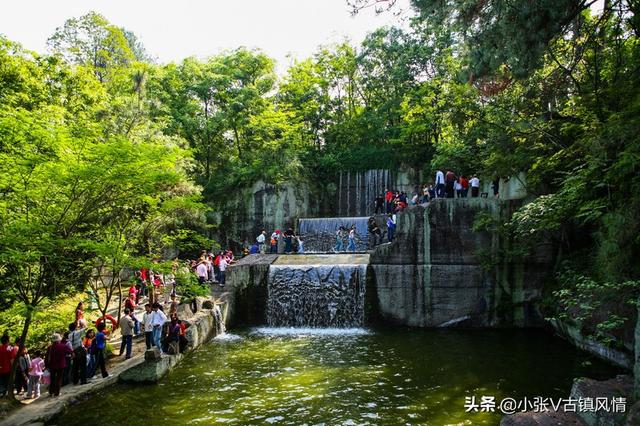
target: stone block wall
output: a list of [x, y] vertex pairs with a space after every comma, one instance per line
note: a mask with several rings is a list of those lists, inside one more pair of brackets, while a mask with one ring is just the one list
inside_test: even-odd
[[374, 302], [379, 320], [421, 327], [433, 327], [459, 325], [483, 327], [492, 326], [527, 326], [538, 325], [541, 318], [534, 304], [541, 295], [542, 285], [553, 254], [544, 246], [537, 255], [526, 259], [489, 264], [508, 243], [497, 232], [475, 231], [473, 226], [478, 214], [486, 214], [498, 221], [511, 214], [518, 202], [476, 198], [436, 200], [426, 207], [418, 206], [410, 208], [397, 216], [397, 237], [394, 242], [377, 248], [371, 256], [372, 277], [369, 291], [375, 292], [377, 298]]

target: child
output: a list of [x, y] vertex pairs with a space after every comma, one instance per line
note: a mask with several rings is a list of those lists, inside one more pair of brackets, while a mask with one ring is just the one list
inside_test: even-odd
[[23, 391], [28, 391], [28, 373], [31, 360], [26, 347], [23, 347], [21, 352], [18, 357], [18, 366], [16, 371], [15, 382], [16, 394], [19, 394]]
[[41, 351], [37, 350], [34, 353], [34, 357], [31, 361], [29, 367], [29, 371], [27, 393], [27, 398], [40, 398], [40, 384], [44, 371], [45, 365], [44, 361], [41, 356]]

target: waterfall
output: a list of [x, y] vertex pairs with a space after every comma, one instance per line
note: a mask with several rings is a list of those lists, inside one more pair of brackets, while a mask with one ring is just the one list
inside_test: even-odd
[[383, 193], [386, 188], [392, 189], [392, 177], [390, 171], [385, 169], [375, 169], [364, 172], [341, 172], [338, 178], [337, 203], [339, 215], [350, 216], [364, 216], [373, 214], [375, 207], [375, 199], [377, 195]]
[[343, 328], [364, 326], [364, 310], [367, 264], [362, 264], [312, 265], [271, 265], [269, 270], [268, 285], [268, 303], [267, 312], [269, 327], [336, 327]]
[[[336, 231], [342, 226], [349, 230], [354, 224], [356, 227], [356, 251], [366, 251], [368, 248], [368, 217], [337, 217], [335, 218], [307, 218], [299, 219], [299, 227], [298, 232], [302, 236], [304, 243], [305, 251], [310, 252], [329, 252], [333, 250], [336, 245]], [[344, 250], [347, 251], [348, 241], [346, 234], [343, 239]]]

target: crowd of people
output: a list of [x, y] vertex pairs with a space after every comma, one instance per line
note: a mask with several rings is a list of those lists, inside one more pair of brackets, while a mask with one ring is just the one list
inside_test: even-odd
[[[157, 347], [162, 354], [183, 352], [187, 345], [186, 332], [188, 324], [178, 318], [178, 297], [176, 293], [175, 273], [166, 275], [143, 268], [135, 271], [124, 304], [123, 315], [117, 319], [108, 313], [90, 324], [86, 321], [84, 303], [79, 302], [75, 310], [75, 318], [64, 332], [53, 332], [47, 350], [34, 350], [32, 354], [24, 344], [21, 350], [19, 337], [12, 345], [6, 332], [0, 339], [0, 397], [12, 391], [29, 399], [40, 397], [41, 384], [48, 385], [49, 396], [59, 396], [62, 387], [71, 384], [86, 384], [99, 372], [103, 378], [109, 376], [106, 363], [107, 353], [112, 350], [108, 342], [120, 330], [120, 349], [118, 355], [128, 359], [133, 356], [133, 343], [135, 338], [144, 336], [146, 350]], [[187, 267], [192, 267], [195, 273], [202, 273], [202, 265], [207, 265], [206, 282], [216, 278], [224, 284], [224, 265], [233, 262], [233, 254], [221, 252], [222, 257], [214, 269], [216, 260], [206, 251], [197, 263], [189, 262]], [[13, 390], [8, 388], [12, 365], [17, 357], [17, 366]], [[169, 300], [162, 302], [162, 295], [170, 288]], [[145, 311], [136, 313], [142, 303]], [[174, 263], [174, 272], [179, 266], [177, 259]], [[210, 269], [207, 262], [212, 264]]]
[[198, 260], [190, 260], [190, 267], [195, 273], [200, 283], [216, 283], [220, 285], [220, 287], [224, 287], [226, 280], [226, 271], [228, 267], [235, 262], [234, 255], [231, 250], [223, 250], [214, 255], [211, 251], [202, 250], [198, 259]]
[[267, 231], [263, 228], [250, 248], [246, 249], [244, 254], [247, 255], [251, 254], [278, 253], [278, 248], [281, 240], [284, 244], [284, 254], [290, 254], [294, 252], [299, 253], [304, 253], [304, 242], [301, 236], [295, 234], [292, 228], [288, 228], [284, 233], [277, 229], [273, 231], [269, 237]]

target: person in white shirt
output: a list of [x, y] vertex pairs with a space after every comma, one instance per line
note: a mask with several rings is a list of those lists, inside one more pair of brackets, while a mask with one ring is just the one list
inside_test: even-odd
[[258, 243], [259, 251], [263, 255], [266, 251], [266, 230], [263, 229], [260, 234], [256, 239], [257, 243]]
[[197, 266], [196, 269], [196, 274], [200, 283], [204, 283], [207, 281], [208, 275], [207, 265], [205, 261], [200, 261]]
[[479, 195], [479, 191], [480, 181], [479, 179], [475, 174], [470, 181], [471, 191], [471, 196], [474, 197], [478, 197]]
[[462, 185], [459, 180], [456, 180], [454, 184], [454, 187], [457, 199], [462, 197]]
[[226, 267], [227, 269], [228, 263], [227, 259], [225, 256], [221, 256], [219, 264], [220, 276], [220, 283], [219, 283], [221, 287], [224, 287], [225, 283]]
[[436, 198], [443, 198], [444, 196], [445, 179], [444, 174], [441, 170], [437, 170], [435, 180], [435, 184]]
[[163, 326], [167, 319], [166, 315], [160, 308], [160, 303], [154, 303], [153, 307], [151, 323], [153, 331], [153, 341], [155, 346], [160, 350], [162, 350], [161, 342], [162, 330]]
[[153, 326], [152, 322], [153, 316], [153, 312], [151, 306], [148, 302], [145, 306], [145, 312], [143, 315], [143, 323], [145, 338], [146, 349], [149, 350], [153, 345]]

